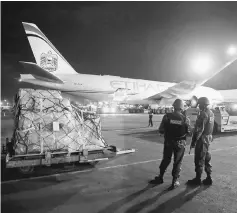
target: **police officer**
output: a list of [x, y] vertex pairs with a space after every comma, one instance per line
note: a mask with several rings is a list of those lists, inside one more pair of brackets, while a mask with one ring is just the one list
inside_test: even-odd
[[205, 166], [205, 171], [207, 175], [207, 177], [203, 182], [204, 185], [211, 185], [213, 181], [211, 177], [212, 167], [210, 163], [211, 159], [211, 155], [209, 152], [209, 147], [210, 143], [212, 140], [212, 136], [214, 124], [214, 115], [213, 113], [208, 107], [210, 104], [209, 100], [205, 97], [201, 97], [198, 101], [200, 112], [197, 118], [194, 129], [193, 136], [190, 148], [194, 148], [195, 146], [195, 158], [194, 156], [195, 167], [196, 177], [193, 179], [188, 181], [188, 184], [193, 185], [200, 185], [201, 183], [201, 177], [203, 170], [204, 164]]
[[151, 127], [149, 126], [153, 127], [153, 121], [152, 123], [153, 113], [151, 108], [149, 111], [149, 123], [148, 127]]
[[165, 114], [163, 118], [159, 128], [159, 133], [164, 135], [164, 140], [163, 159], [160, 165], [160, 172], [159, 176], [156, 176], [154, 180], [150, 181], [150, 183], [155, 184], [159, 184], [163, 183], [163, 177], [166, 170], [171, 161], [172, 155], [174, 152], [174, 161], [172, 173], [173, 179], [172, 183], [171, 188], [172, 189], [180, 185], [178, 179], [180, 175], [182, 161], [184, 156], [186, 144], [186, 135], [190, 133], [190, 127], [189, 120], [186, 116], [181, 113], [184, 108], [184, 104], [182, 100], [176, 99], [173, 104], [174, 112]]

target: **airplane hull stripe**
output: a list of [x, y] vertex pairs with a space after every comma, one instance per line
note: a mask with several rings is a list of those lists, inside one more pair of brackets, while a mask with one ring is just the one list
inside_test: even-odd
[[113, 91], [93, 91], [79, 90], [75, 90], [71, 91], [63, 91], [66, 92], [73, 92], [71, 93], [75, 92], [88, 93], [99, 93], [108, 94], [112, 94], [115, 92]]
[[35, 33], [40, 36], [47, 40], [46, 36], [38, 29], [37, 28], [26, 23], [24, 23], [24, 27], [26, 31], [32, 32]]
[[48, 39], [44, 39], [44, 38], [36, 34], [33, 34], [27, 33], [27, 37], [36, 37], [41, 39], [47, 43], [61, 58], [71, 67], [71, 66], [66, 60], [65, 58], [64, 60], [64, 58], [60, 53], [51, 43]]
[[34, 34], [29, 34], [28, 32], [27, 36], [30, 37], [36, 37], [42, 40], [48, 44], [59, 56], [60, 54], [55, 47], [51, 46], [49, 41], [38, 35]]

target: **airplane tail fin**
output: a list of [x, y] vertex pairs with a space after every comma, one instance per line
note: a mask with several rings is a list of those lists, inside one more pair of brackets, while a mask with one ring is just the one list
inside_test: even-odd
[[35, 24], [23, 22], [23, 26], [28, 39], [35, 58], [37, 65], [44, 69], [45, 70], [56, 75], [59, 74], [77, 74], [77, 73], [66, 60], [61, 54], [47, 38], [42, 32]]

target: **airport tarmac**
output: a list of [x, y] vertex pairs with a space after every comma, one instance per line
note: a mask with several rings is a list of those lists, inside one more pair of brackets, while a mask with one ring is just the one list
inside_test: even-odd
[[[163, 144], [163, 138], [158, 135], [157, 129], [162, 118], [162, 115], [154, 115], [154, 126], [148, 128], [148, 114], [128, 114], [126, 115], [101, 115], [103, 135], [107, 142], [120, 148], [135, 148], [136, 152], [132, 154], [121, 156], [112, 160], [99, 163], [95, 168], [90, 168], [58, 174], [54, 174], [46, 177], [39, 177], [22, 180], [17, 180], [2, 182], [1, 186], [2, 196], [2, 212], [21, 212], [44, 213], [48, 212], [53, 213], [78, 213], [82, 212], [95, 213], [115, 213], [119, 212], [124, 213], [142, 212], [155, 213], [197, 213], [201, 212], [206, 213], [237, 213], [237, 166], [236, 162], [237, 150], [237, 134], [233, 133], [216, 135], [211, 147], [214, 184], [208, 188], [203, 186], [194, 188], [188, 187], [185, 184], [187, 180], [195, 176], [193, 157], [193, 153], [188, 155], [190, 140], [189, 138], [180, 178], [181, 186], [173, 191], [166, 190], [171, 185], [172, 176], [171, 178], [172, 162], [165, 175], [165, 183], [157, 186], [148, 185], [148, 181], [157, 175], [160, 162], [162, 158]], [[205, 172], [202, 177], [205, 178]]]

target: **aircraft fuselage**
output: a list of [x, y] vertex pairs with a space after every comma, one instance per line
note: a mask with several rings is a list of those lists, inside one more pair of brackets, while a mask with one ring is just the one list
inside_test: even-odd
[[[138, 79], [124, 78], [116, 76], [101, 75], [75, 74], [69, 75], [56, 75], [65, 82], [62, 84], [44, 81], [36, 79], [27, 79], [22, 81], [41, 86], [46, 88], [59, 90], [65, 93], [91, 100], [96, 101], [114, 101], [123, 103], [140, 104], [151, 104], [158, 103], [157, 101], [145, 100], [147, 96], [148, 97], [160, 93], [170, 87], [176, 84], [174, 83], [164, 82], [144, 80]], [[190, 99], [194, 95], [199, 97], [207, 94], [207, 93], [211, 95], [211, 97], [217, 100], [221, 98], [219, 92], [213, 89], [208, 87], [200, 86], [188, 95], [188, 97], [182, 97], [186, 99]]]

